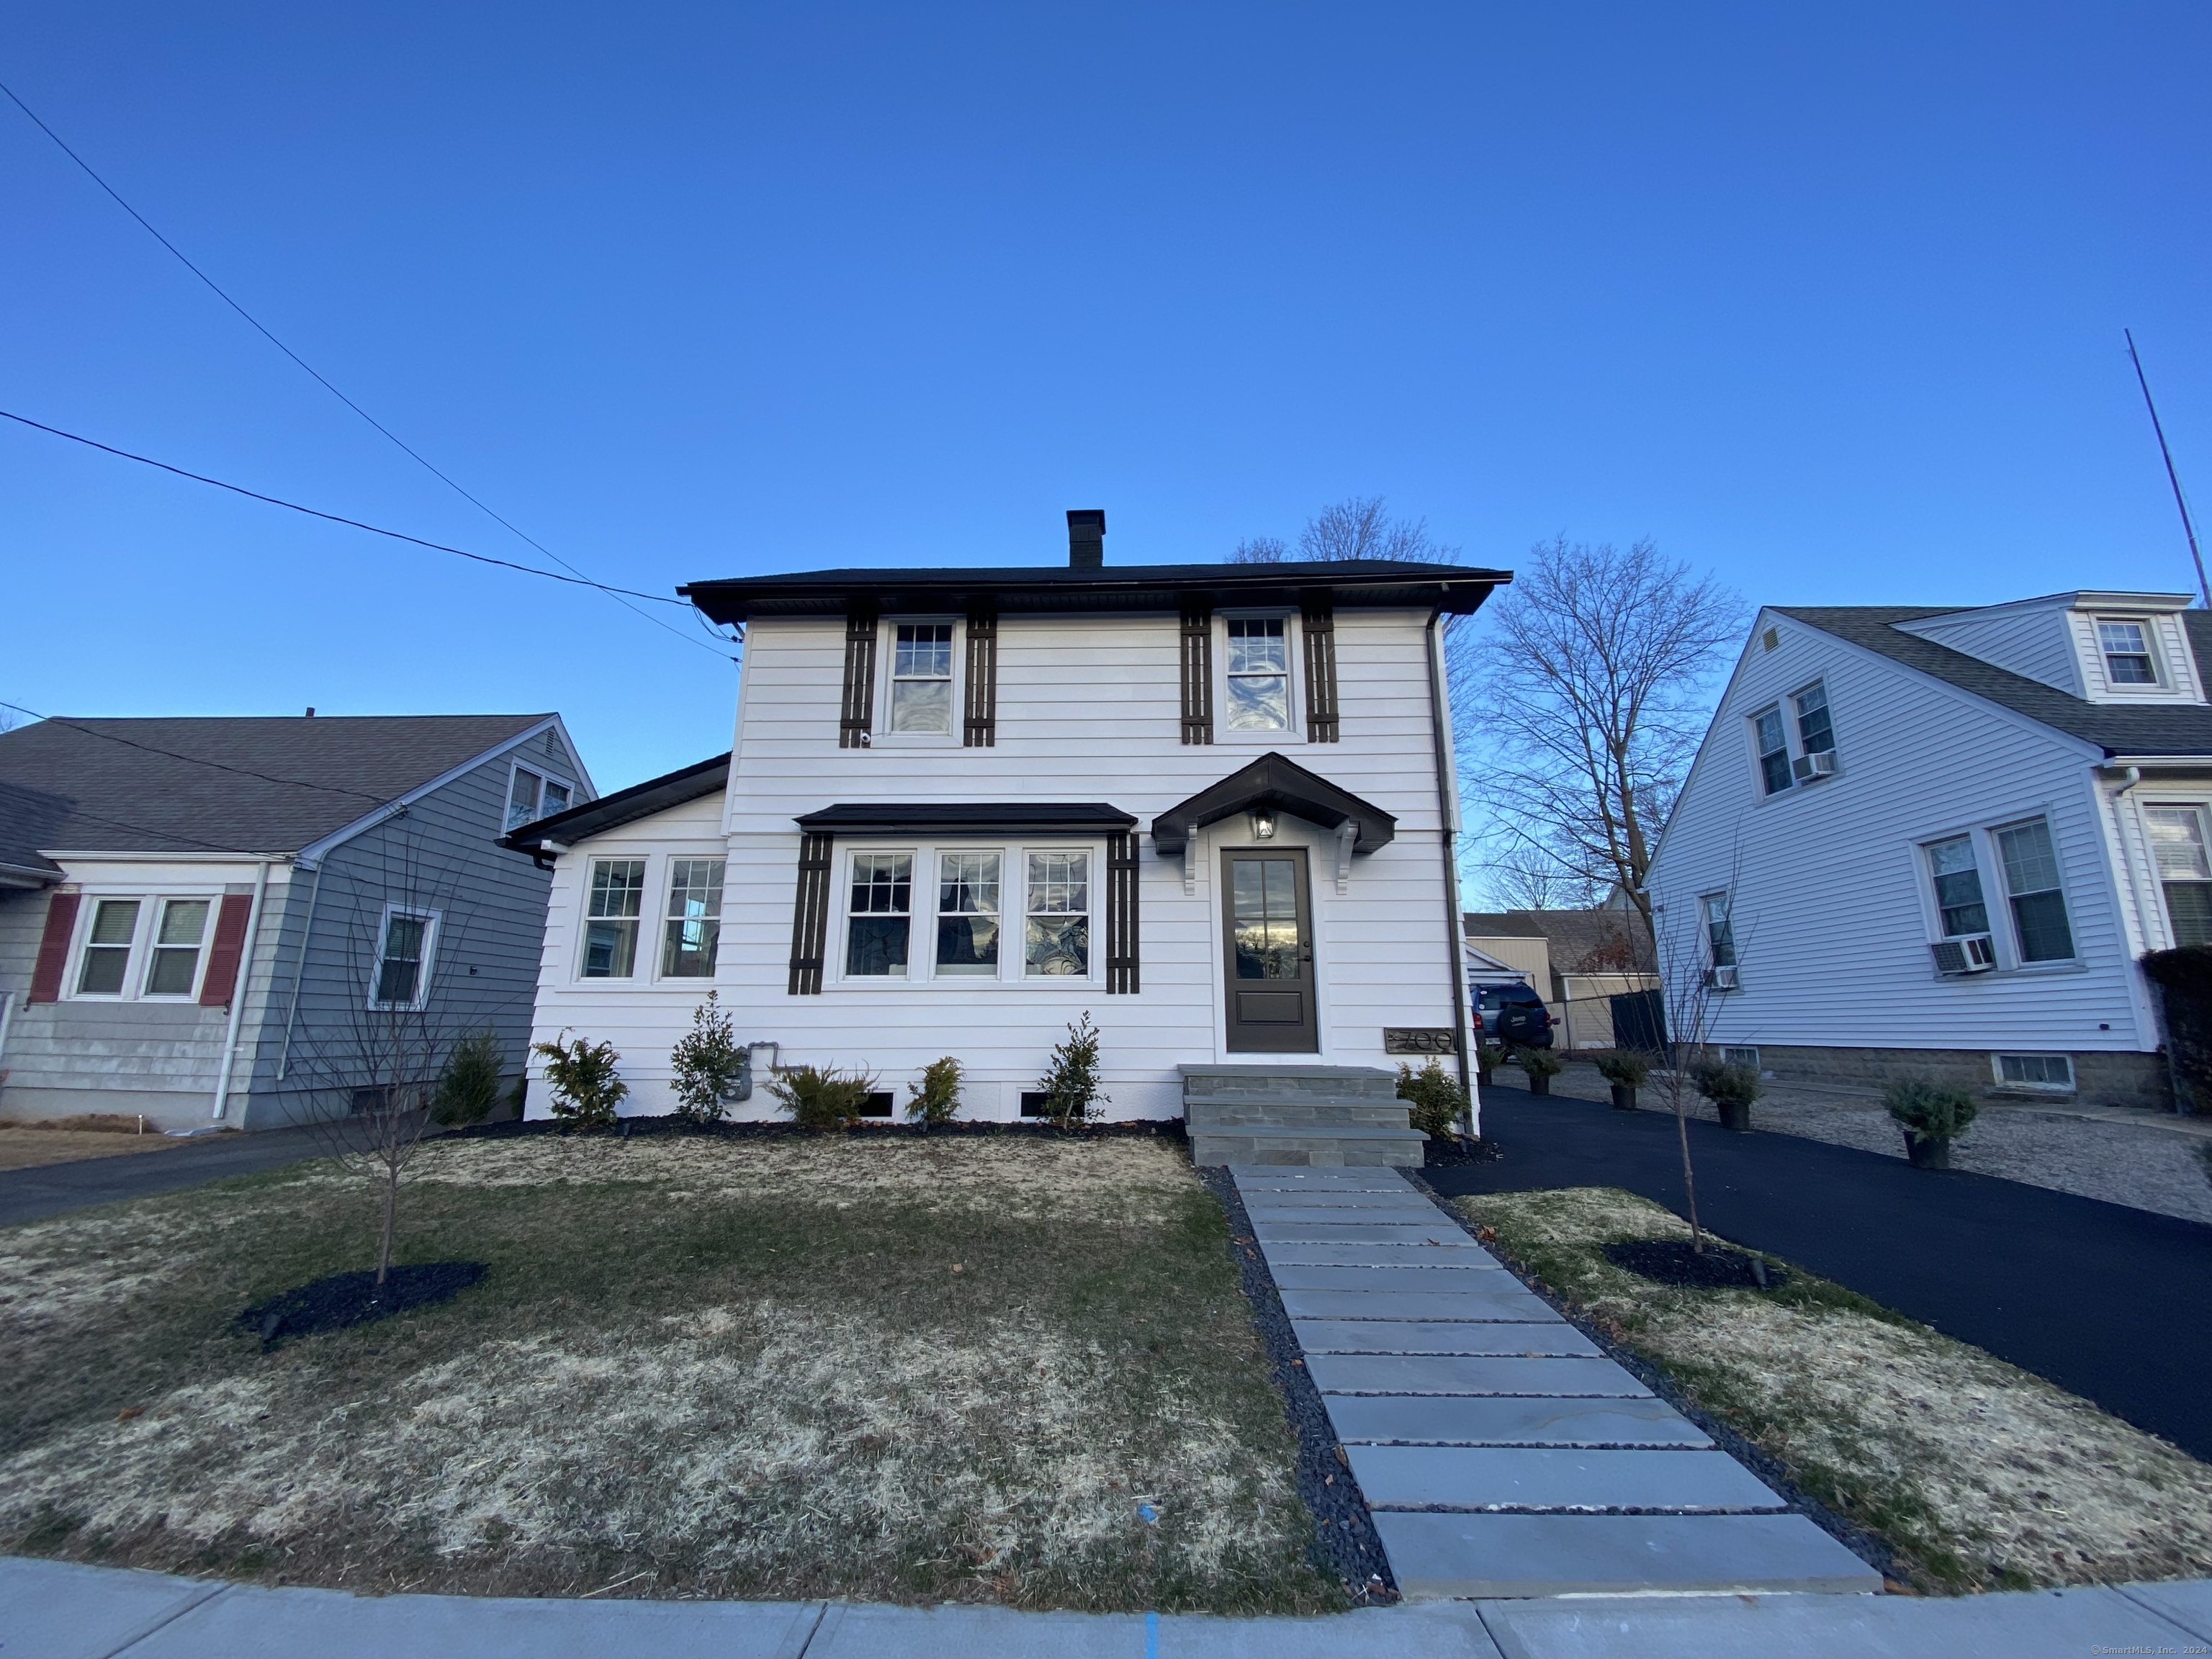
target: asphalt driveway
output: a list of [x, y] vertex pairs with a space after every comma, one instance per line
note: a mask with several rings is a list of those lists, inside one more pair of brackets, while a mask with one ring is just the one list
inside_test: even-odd
[[[1920, 1171], [1877, 1154], [1776, 1133], [1732, 1134], [1710, 1123], [1689, 1124], [1701, 1220], [1720, 1236], [1783, 1256], [2069, 1389], [2207, 1461], [2212, 1455], [2212, 1226], [1972, 1173]], [[1662, 1111], [1634, 1112], [1494, 1085], [1482, 1091], [1482, 1130], [1505, 1154], [1498, 1162], [1423, 1170], [1430, 1184], [1448, 1195], [1601, 1184], [1625, 1188], [1681, 1212], [1686, 1208], [1674, 1120]]]
[[315, 1129], [306, 1126], [262, 1132], [210, 1136], [186, 1146], [141, 1155], [100, 1158], [0, 1172], [0, 1226], [31, 1221], [84, 1206], [176, 1190], [226, 1176], [260, 1171], [320, 1155], [327, 1149]]

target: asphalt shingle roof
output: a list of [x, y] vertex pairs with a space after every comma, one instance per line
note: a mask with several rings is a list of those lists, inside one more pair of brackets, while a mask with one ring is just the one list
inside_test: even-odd
[[1526, 909], [1496, 913], [1463, 913], [1465, 938], [1479, 945], [1482, 939], [1543, 938], [1548, 941], [1551, 965], [1561, 974], [1656, 971], [1656, 957], [1639, 912], [1630, 910], [1593, 908], [1551, 910]]
[[[2098, 704], [1909, 632], [1894, 624], [1958, 613], [1961, 607], [1775, 607], [1776, 612], [1866, 648], [2104, 749], [2107, 755], [2175, 756], [2212, 755], [2212, 707]], [[2212, 612], [2191, 609], [2182, 613], [2191, 647], [2202, 671], [2212, 667]]]
[[51, 873], [57, 869], [40, 851], [293, 853], [545, 720], [546, 714], [343, 717], [55, 719], [0, 734], [0, 864]]

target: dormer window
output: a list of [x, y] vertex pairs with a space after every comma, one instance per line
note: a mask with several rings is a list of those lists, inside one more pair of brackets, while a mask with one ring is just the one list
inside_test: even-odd
[[2096, 625], [2100, 648], [2104, 657], [2107, 682], [2115, 686], [2158, 684], [2158, 678], [2144, 623], [2139, 620], [2100, 619]]

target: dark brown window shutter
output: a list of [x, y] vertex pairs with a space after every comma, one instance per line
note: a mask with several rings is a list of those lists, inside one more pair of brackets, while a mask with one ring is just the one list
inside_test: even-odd
[[1185, 745], [1210, 744], [1214, 741], [1212, 690], [1212, 612], [1206, 608], [1186, 608], [1182, 614], [1181, 639], [1182, 740]]
[[198, 1001], [203, 1006], [227, 1006], [232, 1000], [245, 945], [252, 902], [251, 895], [227, 894], [222, 901]]
[[54, 1002], [59, 999], [72, 935], [81, 901], [79, 894], [58, 892], [51, 896], [27, 1000], [31, 1003]]
[[963, 726], [963, 747], [995, 746], [996, 705], [998, 661], [998, 619], [994, 613], [977, 611], [967, 617], [965, 716]]
[[873, 607], [855, 606], [848, 611], [846, 632], [842, 707], [839, 740], [841, 748], [869, 747], [872, 740], [872, 695], [877, 647], [878, 617]]
[[1133, 831], [1110, 834], [1107, 844], [1106, 928], [1107, 933], [1107, 990], [1109, 994], [1139, 993], [1139, 986], [1138, 860], [1137, 840]]
[[828, 835], [803, 834], [798, 870], [787, 994], [816, 995], [822, 992], [828, 915], [831, 884], [833, 838]]
[[1307, 741], [1330, 744], [1339, 741], [1340, 722], [1333, 608], [1328, 598], [1306, 600], [1301, 608], [1305, 672]]

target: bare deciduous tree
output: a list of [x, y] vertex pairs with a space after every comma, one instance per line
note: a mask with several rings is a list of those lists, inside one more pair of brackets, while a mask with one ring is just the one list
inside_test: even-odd
[[1606, 886], [1570, 871], [1541, 848], [1505, 838], [1493, 856], [1478, 862], [1477, 868], [1493, 903], [1504, 909], [1587, 908], [1595, 906], [1605, 897]]
[[1535, 548], [1531, 562], [1483, 611], [1480, 626], [1455, 629], [1448, 646], [1468, 793], [1487, 810], [1494, 861], [1521, 858], [1594, 891], [1619, 885], [1651, 924], [1646, 883], [1653, 848], [1707, 721], [1711, 678], [1741, 624], [1741, 604], [1735, 594], [1661, 556], [1648, 539], [1626, 550], [1570, 543], [1563, 537]]
[[[1384, 496], [1352, 497], [1326, 507], [1308, 520], [1299, 538], [1294, 557], [1302, 561], [1335, 562], [1358, 559], [1379, 559], [1407, 562], [1452, 562], [1458, 557], [1460, 549], [1438, 544], [1429, 532], [1425, 520], [1395, 519], [1387, 513]], [[1258, 537], [1241, 541], [1231, 557], [1233, 562], [1282, 562], [1294, 556], [1289, 546], [1279, 538]]]

